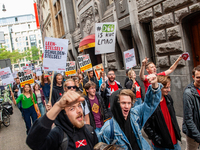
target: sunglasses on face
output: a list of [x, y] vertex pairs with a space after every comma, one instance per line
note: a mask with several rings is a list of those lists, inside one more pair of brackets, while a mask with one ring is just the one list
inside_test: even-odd
[[67, 87], [69, 89], [74, 88], [72, 89], [76, 89], [76, 86], [64, 86]]

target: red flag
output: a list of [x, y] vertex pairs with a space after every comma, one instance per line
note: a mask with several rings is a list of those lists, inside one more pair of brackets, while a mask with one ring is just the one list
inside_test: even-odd
[[75, 142], [76, 148], [78, 148], [82, 146], [86, 146], [87, 144], [87, 143], [86, 139], [85, 139]]
[[37, 29], [40, 29], [39, 21], [37, 8], [37, 4], [35, 2], [34, 5], [34, 9], [36, 22]]

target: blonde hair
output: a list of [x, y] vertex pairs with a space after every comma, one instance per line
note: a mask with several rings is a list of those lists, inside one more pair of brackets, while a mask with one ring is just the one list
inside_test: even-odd
[[74, 80], [70, 78], [71, 79], [68, 79], [64, 82], [63, 87], [65, 87], [67, 83], [71, 81], [72, 82], [75, 84]]
[[131, 73], [136, 71], [132, 70], [129, 70], [128, 73], [128, 77], [131, 76]]
[[167, 83], [171, 81], [170, 76], [158, 75], [157, 78], [158, 82], [162, 84], [163, 84], [164, 88], [167, 84]]
[[122, 90], [121, 90], [118, 96], [120, 97], [121, 95], [130, 96], [132, 104], [133, 103], [135, 103], [136, 99], [136, 97], [134, 93], [129, 89], [124, 89]]

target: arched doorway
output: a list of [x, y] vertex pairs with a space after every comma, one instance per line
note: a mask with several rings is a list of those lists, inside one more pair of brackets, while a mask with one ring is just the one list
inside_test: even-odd
[[193, 56], [190, 58], [193, 60], [193, 64], [195, 68], [198, 65], [200, 65], [200, 13], [195, 13], [197, 14], [194, 14], [187, 19], [188, 21], [188, 25], [190, 33], [190, 39], [192, 54]]

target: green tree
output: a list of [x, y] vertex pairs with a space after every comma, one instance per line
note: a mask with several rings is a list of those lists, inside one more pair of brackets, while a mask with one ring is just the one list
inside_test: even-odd
[[21, 59], [25, 57], [27, 55], [24, 53], [20, 53], [16, 50], [15, 50], [11, 52], [6, 50], [5, 46], [4, 48], [0, 48], [0, 59], [10, 59], [11, 61], [11, 63], [17, 63], [19, 59]]
[[33, 62], [34, 64], [38, 59], [39, 61], [39, 59], [42, 55], [40, 52], [40, 48], [39, 50], [36, 46], [32, 46], [34, 47], [31, 47], [31, 49], [26, 51], [26, 59]]

